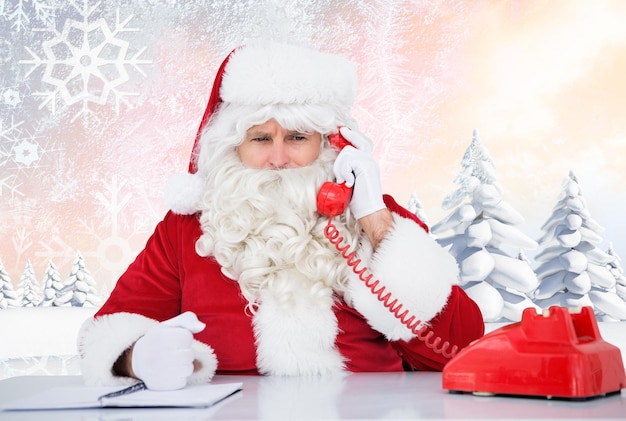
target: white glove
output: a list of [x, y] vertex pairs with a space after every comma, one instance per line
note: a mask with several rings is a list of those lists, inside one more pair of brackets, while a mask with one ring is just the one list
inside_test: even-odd
[[144, 382], [149, 390], [173, 390], [180, 389], [186, 386], [188, 377], [193, 373], [194, 352], [191, 347], [193, 340], [193, 333], [197, 333], [205, 329], [205, 324], [199, 321], [193, 312], [185, 312], [171, 319], [165, 321], [152, 328], [135, 343], [132, 354], [132, 368], [136, 376]]
[[372, 142], [363, 135], [346, 127], [342, 127], [340, 131], [343, 137], [356, 147], [346, 146], [340, 152], [333, 166], [334, 173], [338, 183], [345, 182], [348, 187], [355, 185], [350, 203], [350, 209], [355, 218], [359, 219], [386, 207], [383, 201], [379, 168], [372, 155]]

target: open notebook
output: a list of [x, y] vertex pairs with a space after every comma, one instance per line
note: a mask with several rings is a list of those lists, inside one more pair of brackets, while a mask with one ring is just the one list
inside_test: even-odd
[[143, 408], [166, 407], [209, 407], [242, 390], [242, 383], [228, 383], [226, 384], [214, 384], [192, 385], [179, 390], [171, 391], [160, 391], [142, 390], [129, 394], [102, 399], [98, 398], [123, 388], [117, 387], [57, 387], [10, 402], [6, 402], [1, 406], [0, 410], [35, 410], [88, 408], [133, 407]]

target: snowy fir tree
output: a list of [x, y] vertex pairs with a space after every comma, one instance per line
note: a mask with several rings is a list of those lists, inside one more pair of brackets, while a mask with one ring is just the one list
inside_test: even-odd
[[453, 181], [460, 187], [445, 198], [442, 205], [443, 209], [454, 209], [449, 214], [431, 228], [431, 232], [439, 237], [437, 241], [455, 257], [459, 265], [460, 273], [460, 285], [479, 306], [486, 321], [490, 322], [504, 320], [519, 321], [524, 309], [530, 307], [537, 308], [528, 295], [536, 288], [538, 281], [522, 250], [536, 248], [538, 244], [515, 227], [524, 221], [523, 217], [503, 199], [502, 190], [496, 177], [494, 163], [487, 150], [481, 143], [477, 131], [474, 129], [472, 141], [461, 160], [462, 170]]
[[426, 217], [424, 208], [421, 202], [418, 198], [416, 193], [412, 193], [409, 199], [407, 209], [412, 213], [417, 216], [420, 220], [426, 224], [428, 224]]
[[563, 184], [561, 193], [551, 215], [541, 228], [544, 233], [539, 240], [540, 251], [534, 258], [540, 264], [535, 271], [540, 281], [538, 288], [534, 292], [535, 303], [544, 309], [554, 305], [573, 308], [592, 305], [599, 320], [626, 320], [626, 304], [616, 293], [617, 281], [609, 266], [617, 259], [595, 246], [603, 240], [599, 234], [603, 229], [590, 215], [575, 175], [570, 171]]
[[626, 301], [626, 277], [624, 274], [624, 270], [621, 264], [621, 260], [620, 256], [616, 253], [611, 242], [606, 253], [614, 257], [614, 260], [608, 264], [608, 268], [616, 280], [616, 293], [622, 300]]
[[18, 297], [20, 297], [21, 307], [38, 307], [42, 300], [41, 295], [41, 291], [36, 279], [34, 269], [30, 260], [28, 260], [18, 286]]
[[13, 287], [12, 282], [1, 260], [0, 262], [0, 310], [11, 308], [19, 306], [18, 297], [17, 293], [14, 291]]
[[59, 272], [55, 264], [51, 261], [49, 261], [44, 277], [43, 284], [43, 300], [40, 305], [43, 307], [53, 306], [55, 301], [56, 297], [62, 295], [62, 291], [65, 286], [61, 280]]
[[60, 291], [60, 295], [55, 298], [54, 305], [56, 306], [91, 307], [99, 305], [100, 299], [95, 292], [95, 288], [96, 282], [86, 267], [83, 257], [79, 251], [74, 260], [70, 274], [65, 282], [64, 288]]
[[599, 321], [609, 321], [626, 320], [626, 314], [623, 309], [626, 309], [626, 278], [621, 263], [621, 259], [614, 249], [610, 242], [606, 253], [614, 259], [606, 267], [615, 279], [615, 287], [603, 289], [594, 284], [589, 294], [592, 301], [596, 307], [596, 315]]

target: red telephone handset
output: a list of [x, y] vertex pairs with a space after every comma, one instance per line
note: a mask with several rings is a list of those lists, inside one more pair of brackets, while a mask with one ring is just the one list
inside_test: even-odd
[[[456, 353], [458, 348], [455, 344], [449, 352], [450, 342], [440, 340], [428, 326], [413, 315], [395, 298], [386, 289], [378, 279], [373, 279], [373, 274], [361, 263], [361, 259], [356, 257], [356, 251], [349, 252], [350, 245], [341, 245], [344, 239], [340, 234], [336, 226], [332, 221], [333, 217], [344, 213], [351, 199], [352, 188], [347, 187], [345, 183], [325, 182], [321, 187], [317, 197], [317, 212], [329, 218], [324, 233], [326, 237], [335, 247], [339, 251], [353, 271], [387, 309], [408, 328], [422, 341], [435, 352], [443, 355], [448, 358], [452, 358]], [[352, 144], [338, 132], [329, 135], [330, 144], [340, 149]]]
[[[336, 183], [328, 181], [323, 184], [320, 189], [317, 196], [317, 212], [325, 216], [334, 216], [343, 214], [351, 198], [352, 189], [347, 187], [345, 183]], [[339, 132], [329, 135], [329, 140], [332, 145], [341, 150], [346, 146], [351, 145]]]

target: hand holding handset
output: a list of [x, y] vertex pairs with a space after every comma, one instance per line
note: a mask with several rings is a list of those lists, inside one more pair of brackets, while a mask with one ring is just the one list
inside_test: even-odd
[[[353, 190], [344, 183], [336, 183], [328, 181], [323, 184], [320, 189], [317, 196], [317, 212], [323, 215], [331, 217], [339, 215], [344, 213], [350, 201]], [[341, 150], [346, 146], [351, 145], [339, 132], [329, 135], [329, 140], [331, 145]]]
[[[455, 344], [448, 353], [449, 342], [445, 341], [443, 343], [440, 337], [433, 338], [434, 332], [430, 330], [426, 324], [409, 313], [397, 299], [392, 296], [390, 292], [386, 292], [386, 287], [377, 279], [372, 281], [373, 275], [364, 265], [360, 265], [362, 259], [356, 258], [356, 251], [349, 252], [349, 245], [341, 245], [344, 239], [332, 221], [333, 217], [344, 213], [351, 199], [352, 193], [352, 188], [346, 186], [346, 183], [335, 183], [328, 181], [321, 186], [317, 198], [317, 212], [330, 218], [324, 232], [326, 237], [336, 248], [346, 260], [347, 264], [351, 267], [353, 271], [387, 309], [432, 350], [448, 358], [452, 358], [456, 353], [458, 348]], [[353, 146], [350, 142], [343, 137], [339, 131], [329, 135], [329, 140], [332, 145], [341, 150], [346, 146]]]

